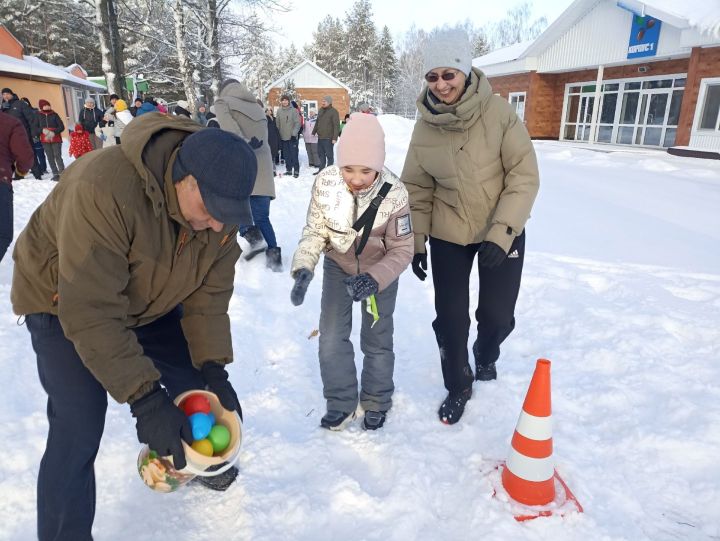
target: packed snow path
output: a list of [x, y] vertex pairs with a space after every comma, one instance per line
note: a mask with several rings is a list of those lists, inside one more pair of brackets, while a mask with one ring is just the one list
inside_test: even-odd
[[[317, 359], [317, 338], [307, 338], [317, 326], [322, 268], [318, 267], [304, 304], [296, 309], [289, 303], [290, 277], [265, 270], [263, 257], [238, 264], [231, 310], [236, 361], [229, 369], [243, 405], [246, 421], [238, 482], [222, 495], [193, 486], [171, 495], [154, 494], [143, 485], [134, 466], [139, 446], [128, 407], [110, 403], [104, 437], [96, 465], [98, 502], [94, 533], [96, 541], [177, 539], [210, 540], [447, 540], [454, 539], [539, 540], [689, 540], [720, 539], [720, 311], [720, 163], [672, 157], [658, 151], [606, 152], [541, 142], [536, 144], [541, 166], [541, 192], [528, 227], [526, 264], [517, 312], [517, 328], [503, 347], [497, 382], [477, 384], [461, 423], [450, 427], [438, 423], [436, 409], [445, 395], [431, 322], [434, 316], [432, 281], [419, 282], [409, 270], [402, 276], [395, 320], [396, 369], [394, 406], [382, 431], [365, 433], [358, 422], [341, 434], [318, 428], [324, 409]], [[0, 263], [0, 364], [5, 384], [0, 420], [7, 451], [0, 465], [1, 540], [24, 541], [35, 536], [35, 482], [46, 436], [45, 395], [39, 383], [28, 332], [12, 316], [9, 300], [12, 267], [9, 255]], [[505, 456], [537, 357], [552, 359], [555, 461], [558, 470], [586, 509], [584, 514], [516, 523], [503, 503], [494, 498], [488, 475]], [[302, 177], [277, 179], [278, 199], [270, 206], [286, 269], [301, 230], [313, 177], [301, 150]], [[15, 184], [16, 234], [53, 186], [51, 182], [27, 180]], [[389, 165], [399, 173], [412, 124], [399, 118], [381, 117], [387, 133]]]

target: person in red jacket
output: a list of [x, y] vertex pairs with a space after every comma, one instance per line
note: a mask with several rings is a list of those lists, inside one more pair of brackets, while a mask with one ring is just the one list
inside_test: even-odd
[[13, 170], [22, 178], [33, 167], [35, 160], [35, 155], [23, 125], [19, 120], [8, 114], [0, 113], [0, 261], [2, 260], [13, 238], [13, 193], [12, 186]]
[[40, 109], [37, 114], [37, 126], [40, 133], [40, 140], [50, 165], [53, 175], [52, 180], [58, 181], [60, 175], [64, 170], [64, 163], [62, 157], [62, 139], [61, 134], [65, 128], [64, 124], [58, 114], [52, 110], [50, 103], [46, 100], [40, 98], [39, 103]]
[[75, 129], [70, 135], [69, 155], [76, 158], [94, 150], [90, 141], [89, 134], [80, 124], [76, 124]]

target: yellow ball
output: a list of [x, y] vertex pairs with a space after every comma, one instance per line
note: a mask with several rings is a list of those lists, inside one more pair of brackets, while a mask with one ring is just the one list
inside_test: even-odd
[[197, 440], [192, 443], [191, 447], [197, 452], [203, 455], [208, 456], [213, 456], [213, 446], [209, 439], [202, 439], [201, 440]]

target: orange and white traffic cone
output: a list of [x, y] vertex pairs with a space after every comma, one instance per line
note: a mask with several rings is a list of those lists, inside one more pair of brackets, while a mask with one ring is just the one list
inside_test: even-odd
[[503, 487], [512, 500], [526, 506], [547, 506], [547, 508], [531, 510], [516, 515], [516, 519], [523, 520], [555, 514], [564, 514], [561, 509], [567, 509], [567, 503], [571, 504], [581, 513], [582, 507], [564, 482], [554, 470], [551, 410], [550, 360], [538, 359], [534, 372], [512, 440], [509, 456], [502, 468], [501, 478]]

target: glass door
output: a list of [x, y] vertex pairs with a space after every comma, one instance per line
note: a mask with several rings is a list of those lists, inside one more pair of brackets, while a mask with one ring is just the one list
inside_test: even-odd
[[590, 136], [592, 117], [595, 99], [594, 95], [581, 95], [577, 123], [578, 128], [577, 129], [575, 140], [588, 141]]
[[643, 92], [641, 99], [641, 115], [636, 136], [636, 144], [655, 146], [661, 146], [663, 139], [663, 131], [664, 127], [667, 123], [667, 117], [669, 98], [670, 94], [666, 91], [651, 92]]

